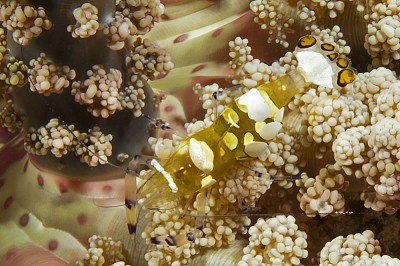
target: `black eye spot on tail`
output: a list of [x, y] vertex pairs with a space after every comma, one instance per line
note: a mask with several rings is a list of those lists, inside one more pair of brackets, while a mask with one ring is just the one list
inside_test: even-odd
[[325, 51], [334, 51], [335, 48], [332, 44], [328, 43], [322, 43], [321, 45], [321, 49]]
[[333, 61], [338, 58], [339, 54], [337, 53], [332, 53], [325, 55], [332, 61]]
[[350, 64], [348, 59], [346, 58], [339, 58], [336, 63], [338, 67], [343, 68], [347, 68], [349, 65]]
[[345, 87], [347, 85], [351, 83], [355, 80], [355, 72], [349, 69], [344, 69], [340, 71], [339, 70], [337, 81], [337, 85], [341, 87]]
[[310, 35], [306, 35], [302, 37], [301, 37], [298, 42], [297, 45], [299, 48], [307, 48], [311, 47], [316, 44], [317, 41], [316, 38]]

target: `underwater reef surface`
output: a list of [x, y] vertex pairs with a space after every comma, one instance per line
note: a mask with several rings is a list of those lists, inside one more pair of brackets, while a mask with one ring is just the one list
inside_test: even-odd
[[174, 0], [170, 1], [149, 0], [89, 1], [1, 0], [0, 5], [0, 120], [2, 127], [0, 137], [0, 265], [234, 265], [400, 265], [398, 241], [400, 226], [398, 215], [399, 203], [399, 107], [400, 83], [397, 76], [400, 56], [400, 4], [396, 0], [373, 1]]

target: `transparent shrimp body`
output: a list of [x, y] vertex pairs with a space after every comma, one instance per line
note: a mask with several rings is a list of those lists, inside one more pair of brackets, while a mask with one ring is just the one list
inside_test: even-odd
[[[332, 87], [334, 82], [343, 78], [339, 72], [346, 68], [335, 67], [337, 58], [331, 60], [324, 51], [318, 51], [315, 46], [321, 47], [320, 43], [314, 36], [306, 36], [299, 40], [297, 55], [299, 63], [297, 68], [273, 81], [250, 90], [234, 100], [210, 126], [184, 139], [168, 159], [160, 164], [154, 159], [151, 163], [156, 170], [152, 172], [145, 179], [144, 185], [139, 188], [139, 194], [144, 197], [156, 193], [163, 193], [150, 202], [166, 201], [172, 197], [185, 200], [192, 199], [197, 192], [202, 193], [211, 186], [221, 180], [229, 169], [243, 159], [254, 158], [265, 160], [269, 141], [277, 135], [282, 126], [284, 108], [299, 90], [311, 83], [328, 87]], [[135, 206], [127, 206], [128, 224], [136, 223]], [[346, 75], [342, 85], [353, 81], [350, 74], [346, 71]], [[136, 199], [131, 199], [127, 196], [129, 202], [136, 202]], [[160, 192], [161, 187], [167, 188]], [[126, 192], [135, 197], [132, 192]], [[136, 228], [136, 224], [132, 225]]]
[[[277, 134], [280, 128], [283, 115], [283, 108], [281, 112], [265, 91], [261, 89], [252, 89], [231, 103], [216, 120], [212, 125], [184, 139], [171, 156], [163, 164], [162, 169], [155, 167], [157, 171], [150, 179], [168, 183], [171, 191], [177, 195], [187, 197], [209, 187], [219, 181], [226, 173], [237, 161], [251, 157], [262, 157], [267, 147], [266, 142], [274, 137], [267, 132], [271, 130]], [[298, 72], [298, 77], [304, 81], [296, 83], [298, 86], [290, 86], [285, 93], [289, 96], [284, 100], [280, 99], [280, 103], [286, 104], [305, 82]], [[154, 185], [141, 187], [140, 194], [146, 195], [154, 190]], [[280, 87], [273, 86], [278, 90], [288, 84], [289, 78], [279, 80]], [[271, 119], [275, 117], [275, 122]]]

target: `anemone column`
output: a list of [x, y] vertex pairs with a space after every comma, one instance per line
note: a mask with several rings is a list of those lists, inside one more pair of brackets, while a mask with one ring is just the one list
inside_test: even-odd
[[[120, 88], [127, 86], [129, 77], [125, 63], [125, 58], [129, 52], [129, 47], [116, 51], [107, 47], [107, 36], [99, 29], [92, 35], [73, 37], [71, 31], [77, 23], [75, 10], [89, 4], [97, 8], [97, 24], [106, 25], [112, 21], [116, 10], [115, 1], [103, 1], [99, 0], [85, 1], [52, 1], [48, 0], [42, 1], [35, 0], [20, 4], [32, 6], [36, 9], [43, 7], [46, 15], [52, 24], [51, 28], [43, 31], [38, 37], [33, 38], [25, 45], [19, 45], [14, 39], [13, 32], [7, 31], [7, 42], [12, 54], [23, 61], [29, 68], [33, 68], [33, 61], [29, 66], [30, 60], [39, 58], [42, 52], [47, 60], [57, 66], [67, 66], [76, 73], [74, 81], [84, 81], [87, 77], [87, 71], [91, 70], [94, 65], [102, 65], [107, 73], [111, 69], [119, 70], [122, 74], [119, 81], [121, 83]], [[124, 164], [117, 160], [117, 155], [122, 153], [130, 156], [142, 153], [143, 144], [147, 141], [147, 120], [143, 118], [135, 118], [130, 110], [119, 111], [106, 117], [99, 116], [95, 117], [88, 111], [86, 106], [77, 103], [71, 93], [72, 79], [69, 87], [64, 89], [61, 93], [52, 93], [46, 96], [42, 93], [34, 92], [29, 89], [33, 75], [31, 71], [30, 82], [21, 88], [14, 89], [15, 102], [26, 118], [25, 129], [36, 128], [46, 125], [51, 118], [58, 118], [62, 124], [75, 125], [75, 129], [86, 131], [97, 124], [104, 133], [113, 135], [112, 146], [112, 156], [108, 157], [109, 162], [125, 167], [126, 163]], [[101, 165], [95, 168], [90, 168], [80, 162], [78, 157], [70, 153], [58, 159], [51, 154], [44, 156], [31, 155], [33, 160], [38, 166], [51, 171], [55, 170], [61, 174], [65, 174], [73, 178], [81, 178], [85, 176], [97, 179], [109, 178], [113, 168], [107, 165]], [[154, 110], [150, 107], [151, 89], [143, 80], [146, 97], [146, 106], [142, 112], [153, 116]]]

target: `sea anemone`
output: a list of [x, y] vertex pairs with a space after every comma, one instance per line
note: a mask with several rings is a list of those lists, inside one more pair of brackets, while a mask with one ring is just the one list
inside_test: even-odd
[[[128, 0], [112, 1], [36, 1], [2, 0], [0, 4], [0, 96], [1, 148], [2, 155], [0, 186], [0, 239], [12, 239], [0, 247], [0, 264], [104, 265], [214, 265], [222, 263], [245, 265], [381, 265], [398, 263], [398, 249], [388, 229], [396, 230], [400, 196], [399, 92], [400, 82], [397, 78], [399, 54], [399, 11], [395, 1], [233, 1], [229, 0], [209, 1]], [[235, 133], [220, 138], [233, 151], [237, 145], [244, 145], [246, 160], [231, 160], [218, 176], [204, 178], [205, 188], [174, 197], [166, 184], [148, 176], [155, 171], [146, 167], [153, 159], [162, 163], [155, 169], [163, 175], [169, 159], [182, 152], [181, 147], [200, 132], [207, 132], [221, 116], [231, 128], [248, 128], [229, 108], [242, 95], [281, 80], [299, 70], [302, 48], [295, 43], [304, 34], [308, 34], [322, 46], [312, 48], [333, 59], [329, 63], [336, 72], [332, 86], [305, 83], [285, 106], [273, 109], [268, 122], [258, 122], [244, 139], [247, 146], [237, 141]], [[123, 206], [124, 174], [136, 174], [139, 200], [131, 203], [138, 209], [139, 224], [130, 225], [131, 232], [136, 230], [136, 238], [128, 234]], [[192, 160], [195, 166], [207, 172], [210, 167], [204, 159], [209, 153], [204, 152]], [[254, 140], [255, 132], [262, 132], [262, 141]], [[346, 69], [349, 76], [339, 75], [340, 69]]]

